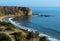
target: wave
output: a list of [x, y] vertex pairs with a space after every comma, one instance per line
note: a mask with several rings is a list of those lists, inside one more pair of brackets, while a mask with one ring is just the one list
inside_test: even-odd
[[[14, 21], [11, 20], [15, 17], [12, 17], [8, 19], [12, 24], [22, 29], [27, 30], [30, 32], [33, 31], [33, 32], [38, 31], [31, 28], [28, 28], [20, 25], [20, 23], [17, 23]], [[49, 41], [60, 41], [58, 39], [54, 38], [53, 38], [50, 36], [42, 33], [38, 36], [46, 36], [47, 37]]]
[[14, 21], [11, 20], [15, 17], [11, 17], [13, 18], [9, 18], [9, 21], [14, 25], [22, 29], [26, 30], [30, 31], [28, 32], [35, 31], [33, 32], [38, 31], [31, 28], [28, 28], [20, 25], [20, 23], [17, 23]]
[[49, 41], [60, 41], [58, 39], [54, 38], [53, 38], [50, 36], [42, 33], [38, 36], [46, 36], [47, 37]]

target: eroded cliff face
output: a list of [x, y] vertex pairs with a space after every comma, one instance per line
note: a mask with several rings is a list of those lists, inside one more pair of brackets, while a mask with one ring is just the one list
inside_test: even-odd
[[32, 15], [32, 10], [30, 8], [26, 7], [20, 7], [8, 6], [0, 6], [0, 15], [21, 15], [25, 16]]

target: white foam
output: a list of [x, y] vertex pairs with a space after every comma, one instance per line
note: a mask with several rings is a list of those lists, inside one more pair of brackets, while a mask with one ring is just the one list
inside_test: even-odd
[[[22, 29], [28, 30], [30, 33], [31, 31], [35, 32], [37, 30], [32, 29], [22, 26], [11, 20], [12, 19], [15, 17], [11, 17], [10, 19], [9, 17], [9, 21], [14, 25], [21, 28]], [[49, 39], [47, 40], [54, 41], [60, 41], [58, 39], [52, 38], [52, 37], [42, 33], [38, 36], [45, 36]]]
[[29, 32], [33, 31], [37, 31], [30, 28], [25, 27], [20, 25], [20, 23], [17, 23], [11, 20], [15, 17], [11, 17], [10, 19], [9, 17], [9, 21], [14, 25], [21, 28], [22, 29], [28, 30]]
[[47, 40], [54, 41], [60, 41], [60, 40], [56, 39], [57, 38], [52, 38], [52, 37], [42, 33], [38, 36], [45, 36], [49, 39]]

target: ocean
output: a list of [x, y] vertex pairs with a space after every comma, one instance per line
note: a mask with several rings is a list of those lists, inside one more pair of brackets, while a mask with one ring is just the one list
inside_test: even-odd
[[39, 16], [29, 16], [19, 17], [21, 16], [16, 17], [13, 19], [11, 20], [13, 21], [17, 24], [21, 25], [22, 26], [36, 30], [41, 32], [42, 34], [43, 32], [43, 36], [44, 35], [52, 38], [48, 38], [52, 41], [60, 41], [60, 7], [30, 7], [32, 10], [33, 14], [38, 14], [51, 15], [49, 17]]

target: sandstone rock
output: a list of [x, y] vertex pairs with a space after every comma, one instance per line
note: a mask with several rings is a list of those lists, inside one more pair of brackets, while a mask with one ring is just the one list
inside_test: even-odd
[[0, 15], [11, 15], [9, 14], [14, 15], [21, 15], [25, 16], [32, 15], [32, 10], [30, 8], [26, 7], [20, 7], [8, 6], [0, 6]]

